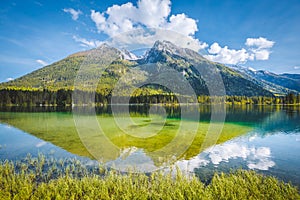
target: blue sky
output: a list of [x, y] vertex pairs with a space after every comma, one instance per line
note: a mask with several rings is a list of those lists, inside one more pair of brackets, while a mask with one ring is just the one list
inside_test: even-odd
[[[119, 33], [133, 29], [140, 25], [152, 28], [164, 28], [179, 32], [194, 40], [199, 46], [198, 50], [209, 59], [228, 64], [238, 64], [252, 67], [256, 69], [264, 69], [278, 73], [300, 73], [300, 0], [283, 1], [273, 0], [251, 0], [247, 1], [233, 0], [191, 0], [187, 1], [179, 0], [148, 0], [130, 1], [126, 0], [118, 1], [109, 1], [101, 0], [88, 2], [83, 0], [58, 1], [44, 0], [29, 1], [19, 0], [2, 0], [0, 8], [0, 71], [0, 82], [23, 75], [59, 60], [73, 53], [94, 47], [109, 37]], [[112, 25], [117, 26], [116, 30]]]

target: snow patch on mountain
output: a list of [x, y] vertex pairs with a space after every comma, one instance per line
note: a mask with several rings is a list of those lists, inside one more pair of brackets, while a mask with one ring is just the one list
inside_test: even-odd
[[141, 58], [137, 56], [131, 52], [127, 51], [129, 50], [123, 49], [121, 51], [123, 59], [128, 60], [137, 60]]

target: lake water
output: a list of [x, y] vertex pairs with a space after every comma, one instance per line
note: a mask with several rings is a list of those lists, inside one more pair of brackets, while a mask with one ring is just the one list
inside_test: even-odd
[[[300, 187], [300, 107], [264, 106], [227, 106], [214, 110], [209, 106], [185, 106], [181, 107], [143, 106], [129, 106], [129, 113], [125, 112], [128, 106], [118, 106], [117, 112], [113, 112], [110, 107], [100, 107], [95, 109], [80, 107], [81, 112], [72, 112], [71, 108], [33, 107], [28, 108], [16, 107], [9, 107], [1, 108], [0, 117], [0, 159], [16, 160], [25, 158], [28, 153], [36, 157], [40, 152], [48, 157], [63, 158], [75, 157], [86, 163], [93, 164], [97, 160], [109, 166], [124, 170], [133, 167], [143, 172], [147, 172], [159, 169], [166, 169], [171, 165], [179, 166], [182, 170], [196, 174], [204, 181], [209, 180], [214, 172], [219, 171], [227, 172], [233, 169], [252, 169], [264, 174], [273, 175], [285, 181], [290, 181]], [[223, 118], [212, 119], [213, 115], [220, 116], [225, 113], [225, 121], [219, 120]], [[200, 113], [199, 117], [194, 113]]]

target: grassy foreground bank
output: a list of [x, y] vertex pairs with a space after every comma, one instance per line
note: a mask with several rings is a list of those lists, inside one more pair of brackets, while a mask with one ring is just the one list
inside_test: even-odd
[[43, 156], [35, 159], [28, 157], [23, 162], [14, 163], [6, 161], [0, 163], [0, 199], [213, 199], [300, 199], [299, 191], [292, 185], [279, 181], [275, 178], [261, 175], [253, 171], [246, 171], [240, 170], [236, 172], [228, 174], [215, 174], [210, 184], [206, 185], [195, 177], [188, 177], [184, 175], [179, 171], [175, 175], [156, 172], [148, 176], [144, 174], [132, 173], [120, 173], [113, 170], [107, 171], [100, 167], [86, 167], [76, 160], [61, 161], [49, 160], [45, 160]]

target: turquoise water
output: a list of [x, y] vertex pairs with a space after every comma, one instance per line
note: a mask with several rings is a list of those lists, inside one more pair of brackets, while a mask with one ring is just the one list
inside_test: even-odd
[[[195, 174], [205, 181], [210, 179], [212, 174], [216, 171], [229, 171], [233, 169], [252, 169], [265, 174], [272, 175], [300, 186], [300, 107], [250, 106], [238, 107], [226, 106], [226, 116], [222, 132], [214, 143], [205, 143], [205, 136], [209, 136], [208, 131], [210, 123], [219, 126], [220, 122], [211, 122], [211, 106], [166, 107], [165, 118], [159, 115], [149, 116], [149, 107], [141, 106], [132, 106], [130, 110], [131, 121], [115, 123], [116, 118], [127, 119], [122, 106], [114, 116], [109, 107], [101, 107], [96, 109], [96, 119], [102, 129], [101, 135], [90, 123], [91, 116], [87, 114], [75, 119], [70, 108], [61, 109], [48, 107], [44, 108], [23, 108], [17, 107], [1, 108], [0, 117], [0, 160], [15, 160], [22, 159], [29, 153], [36, 157], [39, 152], [49, 157], [62, 158], [76, 157], [85, 162], [93, 163], [95, 159], [103, 161], [110, 166], [118, 166], [123, 169], [130, 166], [136, 166], [144, 172], [166, 167], [170, 164], [179, 166], [183, 170]], [[182, 119], [181, 113], [193, 112], [196, 108], [200, 113], [200, 121], [195, 121], [189, 117]], [[78, 132], [78, 124], [75, 120], [83, 121], [88, 131], [83, 134]], [[194, 136], [189, 137], [193, 128], [198, 126]], [[184, 143], [188, 143], [185, 148], [181, 148]], [[112, 145], [103, 142], [108, 140]]]

